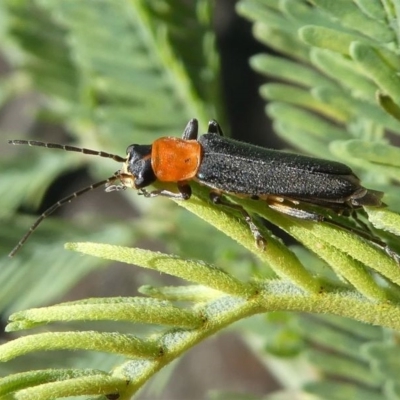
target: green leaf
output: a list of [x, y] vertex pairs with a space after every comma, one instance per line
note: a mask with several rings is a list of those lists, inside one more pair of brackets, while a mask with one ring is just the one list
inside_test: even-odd
[[[333, 108], [338, 108], [342, 113], [346, 112], [347, 114], [346, 122], [349, 123], [362, 113], [366, 113], [362, 121], [371, 121], [371, 123], [379, 124], [386, 128], [393, 130], [394, 133], [400, 133], [400, 124], [374, 104], [367, 102], [348, 96], [347, 93], [341, 90], [333, 90], [329, 88], [316, 88], [313, 92], [315, 98], [329, 105]], [[320, 105], [321, 109], [324, 106]]]
[[370, 362], [373, 371], [381, 377], [381, 379], [392, 379], [397, 380], [397, 375], [393, 372], [399, 368], [399, 351], [398, 347], [392, 344], [386, 343], [370, 343], [363, 346], [362, 350], [362, 354], [365, 355]]
[[[333, 141], [329, 146], [333, 153], [339, 155], [343, 160], [350, 159], [357, 165], [357, 164], [366, 169], [374, 168], [375, 172], [379, 172], [381, 179], [386, 176], [392, 179], [398, 180], [399, 168], [395, 165], [391, 165], [390, 159], [386, 162], [382, 163], [376, 162], [378, 159], [383, 160], [378, 153], [380, 151], [388, 151], [389, 147], [384, 148], [387, 145], [371, 142], [365, 145], [361, 144], [357, 138], [356, 142], [350, 141]], [[363, 148], [363, 145], [367, 153], [365, 159], [358, 150], [358, 142]], [[397, 160], [393, 161], [396, 165]], [[372, 159], [369, 162], [368, 158]], [[368, 146], [369, 151], [366, 150]]]
[[329, 375], [336, 375], [340, 370], [340, 375], [343, 379], [347, 379], [372, 388], [378, 389], [382, 383], [382, 379], [378, 379], [373, 372], [371, 372], [367, 363], [354, 360], [350, 358], [345, 358], [338, 355], [331, 355], [315, 350], [311, 350], [308, 354], [310, 361], [324, 373]]
[[397, 167], [400, 167], [400, 148], [379, 142], [371, 142], [371, 141], [352, 139], [354, 140], [349, 140], [343, 143], [342, 148], [351, 157], [362, 158], [368, 161], [379, 164]]
[[382, 91], [390, 96], [396, 104], [400, 105], [400, 79], [397, 74], [395, 69], [389, 64], [378, 50], [366, 44], [356, 41], [350, 45], [350, 55], [370, 78], [375, 82]]
[[309, 393], [322, 398], [328, 393], [330, 400], [345, 400], [347, 399], [362, 400], [366, 399], [371, 400], [382, 400], [382, 395], [380, 391], [372, 391], [369, 389], [365, 389], [355, 384], [347, 383], [340, 383], [333, 381], [326, 380], [326, 381], [314, 383], [310, 383], [305, 385], [305, 390]]
[[339, 19], [342, 25], [348, 28], [356, 30], [371, 37], [374, 40], [381, 42], [390, 42], [394, 40], [394, 32], [384, 23], [370, 17], [362, 12], [361, 11], [354, 2], [350, 2], [346, 0], [313, 0], [313, 3], [325, 10], [335, 17]]
[[47, 351], [51, 350], [70, 349], [80, 349], [98, 351], [104, 351], [112, 353], [122, 354], [128, 357], [154, 357], [160, 354], [161, 350], [154, 341], [141, 339], [131, 335], [125, 335], [117, 333], [110, 333], [90, 331], [84, 332], [55, 332], [38, 334], [19, 338], [9, 342], [3, 345], [0, 360], [3, 362], [30, 352], [43, 350]]
[[268, 104], [266, 110], [269, 116], [275, 120], [279, 120], [286, 125], [296, 127], [300, 130], [306, 131], [310, 134], [317, 138], [326, 139], [344, 139], [348, 136], [345, 131], [326, 120], [313, 113], [306, 111], [301, 108], [292, 106], [284, 103], [273, 102]]
[[67, 303], [63, 303], [52, 307], [36, 309], [31, 309], [27, 311], [22, 311], [12, 314], [9, 318], [10, 323], [6, 326], [6, 331], [10, 332], [13, 331], [32, 328], [42, 324], [46, 324], [55, 321], [91, 320], [126, 321], [178, 326], [186, 328], [195, 328], [203, 322], [201, 317], [190, 311], [178, 308], [165, 301], [158, 301], [153, 299], [133, 298], [122, 298], [99, 298]]
[[[328, 76], [335, 80], [338, 85], [351, 91], [352, 92], [352, 96], [370, 101], [374, 99], [377, 88], [369, 79], [360, 74], [360, 69], [352, 62], [345, 57], [328, 50], [314, 49], [311, 53], [311, 61]], [[321, 86], [316, 82], [311, 86]]]
[[379, 104], [385, 111], [397, 120], [400, 120], [400, 107], [387, 95], [381, 92], [377, 92], [376, 96]]
[[[333, 86], [332, 81], [323, 76], [314, 70], [307, 67], [298, 65], [298, 63], [279, 57], [263, 54], [250, 57], [250, 64], [254, 70], [263, 74], [279, 79], [297, 84], [301, 86], [310, 87], [315, 85], [322, 86]], [[297, 71], [294, 75], [293, 71]]]
[[[107, 385], [106, 381], [110, 385], [115, 385], [114, 388], [121, 387], [121, 382], [116, 378], [113, 379], [107, 374], [98, 370], [92, 370], [88, 369], [84, 370], [74, 370], [70, 369], [58, 370], [42, 370], [23, 373], [0, 379], [0, 386], [2, 389], [0, 395], [4, 395], [10, 392], [21, 391], [21, 389], [28, 388], [31, 386], [43, 385], [50, 382], [60, 382], [74, 379], [77, 384], [80, 378], [82, 379], [90, 377], [92, 380], [92, 384], [94, 384], [94, 378], [104, 385]], [[112, 391], [111, 386], [110, 388], [110, 394]]]
[[362, 38], [356, 34], [352, 34], [338, 31], [338, 30], [323, 27], [315, 26], [303, 26], [299, 31], [299, 35], [301, 39], [308, 45], [329, 50], [347, 56], [349, 55], [349, 47], [352, 42], [362, 40]]
[[115, 246], [91, 243], [69, 243], [65, 247], [70, 250], [78, 251], [104, 258], [137, 265], [173, 275], [200, 284], [206, 285], [216, 290], [228, 293], [240, 294], [246, 296], [252, 293], [255, 289], [250, 285], [242, 283], [218, 268], [200, 261], [186, 260], [180, 258], [157, 252], [139, 249], [131, 249]]
[[49, 400], [54, 399], [54, 392], [61, 397], [70, 396], [108, 394], [112, 395], [121, 391], [126, 387], [126, 383], [122, 378], [109, 376], [97, 370], [78, 371], [72, 370], [45, 370], [26, 373], [17, 374], [9, 378], [0, 379], [0, 386], [3, 390], [0, 394], [12, 397], [2, 397], [27, 400], [32, 400], [40, 398], [42, 400]]
[[400, 237], [400, 216], [399, 214], [386, 209], [373, 209], [369, 208], [368, 211], [369, 220], [376, 228], [385, 230], [390, 232]]
[[[253, 28], [253, 34], [260, 42], [277, 51], [289, 57], [304, 61], [308, 60], [308, 48], [291, 32], [287, 32], [283, 26], [277, 27], [266, 25], [262, 23], [256, 23]], [[240, 1], [238, 5], [242, 4]], [[241, 12], [240, 8], [237, 9]]]
[[355, 0], [355, 2], [362, 12], [366, 14], [369, 18], [375, 19], [384, 23], [386, 17], [386, 13], [384, 7], [384, 6], [381, 1], [361, 0]]
[[298, 105], [310, 110], [320, 113], [325, 116], [341, 122], [346, 121], [349, 117], [347, 110], [343, 107], [332, 104], [322, 103], [317, 99], [307, 90], [305, 90], [288, 85], [274, 83], [261, 86], [260, 91], [261, 96], [268, 100], [283, 101], [289, 102], [289, 104]]

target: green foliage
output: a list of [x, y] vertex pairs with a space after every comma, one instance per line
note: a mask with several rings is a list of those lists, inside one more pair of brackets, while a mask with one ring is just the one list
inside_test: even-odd
[[[137, 392], [153, 375], [196, 344], [233, 323], [263, 363], [276, 370], [284, 391], [267, 398], [291, 398], [293, 391], [311, 393], [321, 399], [398, 398], [397, 332], [400, 328], [399, 264], [391, 256], [356, 234], [328, 224], [297, 220], [268, 208], [263, 202], [236, 198], [232, 200], [283, 229], [312, 252], [298, 246], [289, 249], [266, 228], [260, 228], [268, 247], [260, 251], [240, 214], [209, 204], [207, 190], [194, 184], [192, 200], [178, 204], [220, 230], [255, 255], [253, 260], [220, 234], [184, 213], [184, 234], [153, 206], [130, 195], [129, 201], [144, 212], [146, 224], [139, 218], [119, 224], [91, 216], [64, 226], [49, 220], [14, 260], [1, 259], [1, 308], [9, 317], [7, 332], [36, 328], [40, 333], [17, 338], [0, 347], [1, 362], [24, 356], [29, 365], [6, 363], [0, 381], [0, 398], [43, 399], [78, 396], [127, 399]], [[213, 12], [210, 0], [119, 1], [35, 0], [30, 2], [7, 0], [0, 4], [1, 37], [4, 41], [4, 53], [16, 72], [0, 83], [0, 106], [19, 94], [35, 90], [43, 95], [45, 104], [32, 119], [39, 118], [58, 123], [67, 129], [79, 145], [122, 154], [121, 144], [148, 143], [160, 135], [178, 135], [189, 118], [196, 117], [203, 128], [209, 118], [222, 117], [218, 84], [219, 66], [211, 24]], [[398, 75], [398, 6], [389, 0], [376, 1], [360, 0], [241, 0], [237, 6], [239, 14], [253, 21], [254, 37], [283, 55], [254, 55], [249, 62], [256, 71], [279, 81], [262, 85], [260, 95], [268, 101], [266, 112], [274, 121], [276, 133], [298, 149], [317, 156], [344, 161], [358, 171], [366, 186], [383, 191], [389, 208], [367, 209], [365, 214], [377, 234], [399, 252], [399, 195], [395, 185], [399, 180], [399, 150], [388, 141], [399, 136], [400, 79]], [[82, 167], [88, 158], [42, 151], [37, 158], [33, 148], [3, 159], [0, 190], [2, 227], [0, 233], [4, 249], [11, 249], [29, 223], [17, 210], [37, 207], [50, 181], [66, 171]], [[192, 285], [161, 286], [156, 280], [141, 287], [142, 297], [113, 297], [78, 300], [47, 307], [99, 264], [97, 258], [122, 262], [174, 276]], [[94, 356], [66, 357], [64, 366], [49, 356], [43, 364], [34, 355], [36, 351], [69, 349], [104, 352], [111, 356], [99, 362]], [[142, 238], [158, 238], [183, 258], [158, 252], [123, 247]], [[101, 179], [110, 175], [104, 160], [89, 160], [91, 173]], [[46, 332], [43, 325], [65, 322], [71, 331]], [[166, 203], [162, 211], [179, 220], [180, 213]], [[328, 216], [352, 229], [353, 223], [342, 216]], [[201, 253], [188, 247], [188, 232]], [[65, 251], [57, 249], [60, 241], [71, 240]], [[214, 392], [211, 399], [234, 395]], [[281, 311], [300, 311], [314, 314], [285, 314]], [[79, 242], [87, 238], [107, 244]], [[100, 321], [112, 323], [104, 329], [99, 325]], [[82, 258], [77, 252], [94, 256]]]

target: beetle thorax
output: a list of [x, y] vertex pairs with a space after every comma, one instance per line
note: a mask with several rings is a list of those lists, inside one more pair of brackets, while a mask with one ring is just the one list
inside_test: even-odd
[[202, 154], [202, 149], [200, 143], [196, 140], [186, 140], [173, 137], [165, 137], [153, 141], [151, 158], [152, 168], [157, 179], [162, 182], [180, 182], [193, 179], [196, 175], [201, 162]]

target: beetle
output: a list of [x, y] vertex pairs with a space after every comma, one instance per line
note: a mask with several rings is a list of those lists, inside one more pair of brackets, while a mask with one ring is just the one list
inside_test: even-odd
[[[349, 167], [341, 163], [264, 148], [224, 137], [220, 125], [214, 120], [209, 121], [207, 133], [198, 137], [198, 120], [191, 119], [184, 130], [182, 138], [172, 137], [161, 137], [149, 145], [132, 144], [126, 149], [126, 158], [104, 152], [57, 144], [22, 140], [10, 140], [8, 144], [37, 146], [72, 151], [109, 158], [123, 163], [122, 168], [112, 176], [76, 192], [54, 204], [39, 217], [9, 255], [11, 257], [16, 253], [41, 222], [45, 218], [62, 205], [91, 190], [104, 185], [108, 192], [133, 188], [146, 197], [164, 196], [178, 200], [188, 200], [192, 194], [190, 182], [195, 181], [204, 186], [210, 188], [210, 199], [213, 203], [233, 208], [242, 213], [259, 247], [265, 248], [265, 240], [250, 216], [244, 208], [225, 199], [224, 194], [263, 200], [273, 209], [285, 214], [298, 218], [320, 222], [326, 219], [321, 214], [299, 207], [303, 204], [322, 207], [340, 214], [348, 214], [365, 206], [384, 206], [381, 200], [384, 193], [362, 187], [358, 178]], [[163, 183], [177, 183], [177, 192], [164, 189], [148, 191], [147, 187], [157, 181]], [[393, 256], [393, 252], [384, 243], [366, 233], [357, 231], [362, 236], [367, 238]], [[353, 229], [329, 220], [327, 221], [353, 231]]]

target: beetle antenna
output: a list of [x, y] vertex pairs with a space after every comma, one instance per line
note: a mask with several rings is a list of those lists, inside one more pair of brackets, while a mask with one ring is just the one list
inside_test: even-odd
[[118, 175], [116, 174], [106, 179], [93, 184], [73, 193], [66, 197], [58, 201], [42, 213], [25, 234], [14, 248], [9, 254], [9, 257], [13, 257], [22, 246], [26, 242], [29, 237], [37, 228], [42, 221], [63, 205], [82, 195], [87, 192], [91, 191], [103, 185], [113, 182], [118, 179]]
[[26, 145], [33, 146], [44, 147], [52, 149], [60, 149], [65, 151], [78, 152], [85, 154], [98, 156], [106, 158], [110, 158], [118, 162], [125, 162], [127, 157], [120, 157], [120, 156], [101, 151], [92, 150], [68, 145], [60, 145], [62, 144], [44, 142], [31, 140], [8, 140], [8, 144], [17, 145]]

